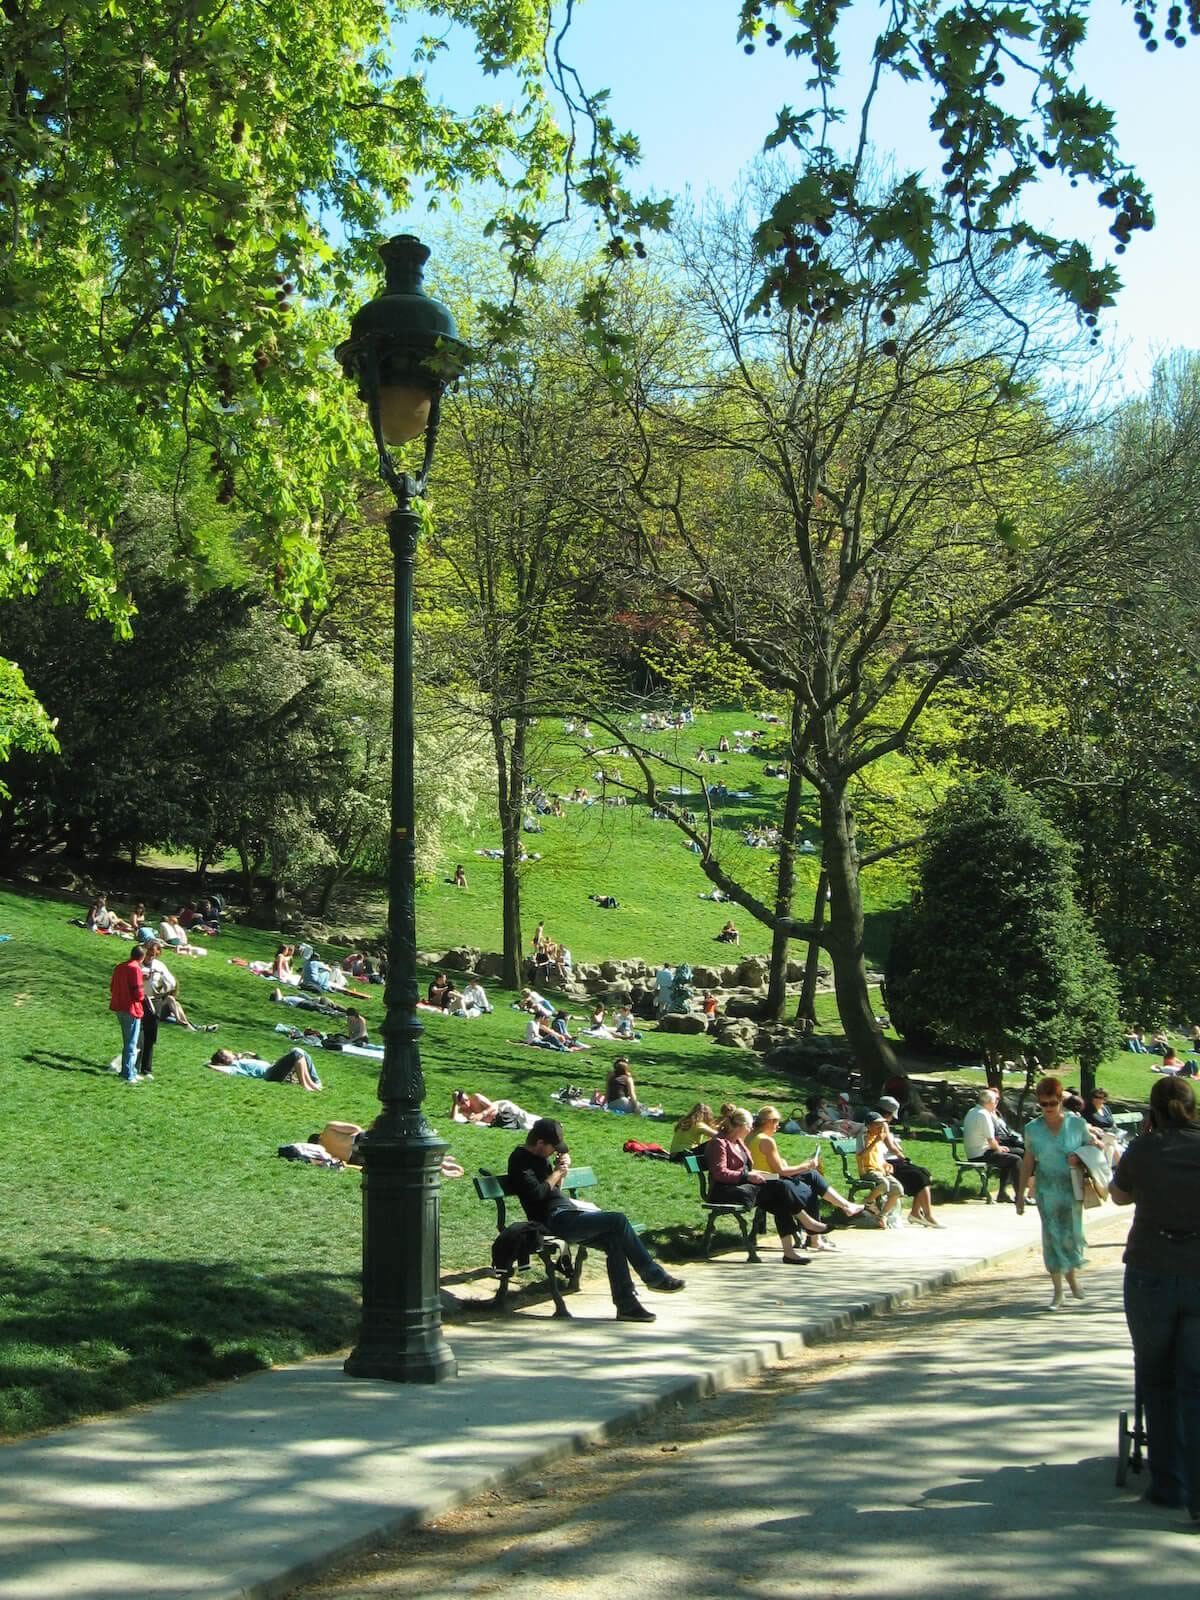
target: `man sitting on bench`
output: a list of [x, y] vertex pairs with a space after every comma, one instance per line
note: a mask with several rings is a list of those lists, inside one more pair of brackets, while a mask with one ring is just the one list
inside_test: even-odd
[[1016, 1186], [1022, 1158], [1021, 1152], [1012, 1149], [1000, 1139], [997, 1112], [999, 1096], [995, 1089], [987, 1088], [980, 1092], [978, 1105], [968, 1110], [963, 1122], [963, 1148], [967, 1160], [981, 1162], [999, 1173], [997, 1201], [1009, 1202], [1008, 1185]]
[[630, 1271], [631, 1264], [649, 1290], [668, 1293], [683, 1290], [684, 1281], [667, 1273], [641, 1242], [624, 1213], [581, 1209], [560, 1189], [571, 1163], [560, 1122], [542, 1117], [532, 1125], [524, 1143], [511, 1152], [506, 1172], [528, 1219], [539, 1224], [564, 1242], [601, 1250], [606, 1258], [610, 1290], [619, 1320], [653, 1322], [656, 1316], [637, 1299]]

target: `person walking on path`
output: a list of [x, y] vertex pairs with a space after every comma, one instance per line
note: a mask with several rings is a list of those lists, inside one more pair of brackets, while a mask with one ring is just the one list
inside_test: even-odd
[[1200, 1129], [1192, 1083], [1175, 1077], [1157, 1082], [1150, 1093], [1150, 1132], [1134, 1140], [1121, 1159], [1109, 1191], [1116, 1204], [1136, 1206], [1125, 1252], [1124, 1305], [1133, 1348], [1137, 1390], [1142, 1403], [1148, 1433], [1150, 1485], [1145, 1498], [1155, 1504], [1187, 1508], [1193, 1524], [1200, 1524]]
[[1048, 1309], [1056, 1311], [1063, 1307], [1063, 1279], [1076, 1299], [1084, 1298], [1076, 1276], [1083, 1260], [1082, 1198], [1076, 1198], [1070, 1169], [1082, 1166], [1077, 1151], [1090, 1140], [1087, 1125], [1081, 1115], [1063, 1111], [1064, 1087], [1057, 1077], [1044, 1077], [1034, 1091], [1042, 1114], [1025, 1126], [1025, 1152], [1017, 1183], [1016, 1214], [1023, 1214], [1028, 1187], [1036, 1171], [1037, 1204], [1041, 1226], [1044, 1264], [1052, 1279], [1053, 1293]]
[[113, 970], [110, 981], [110, 1010], [116, 1013], [122, 1035], [122, 1047], [120, 1074], [123, 1081], [130, 1084], [140, 1082], [135, 1066], [139, 1033], [144, 1010], [145, 991], [140, 949], [133, 948]]
[[605, 1253], [610, 1290], [619, 1321], [653, 1322], [656, 1315], [637, 1299], [630, 1271], [631, 1266], [650, 1290], [668, 1293], [682, 1291], [685, 1281], [668, 1273], [643, 1244], [623, 1212], [579, 1210], [569, 1196], [561, 1191], [571, 1163], [560, 1122], [542, 1117], [531, 1126], [524, 1143], [511, 1152], [506, 1172], [528, 1219], [543, 1226], [564, 1242], [598, 1249]]

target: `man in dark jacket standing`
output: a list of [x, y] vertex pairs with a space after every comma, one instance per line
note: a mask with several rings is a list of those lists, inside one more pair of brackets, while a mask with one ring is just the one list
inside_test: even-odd
[[535, 1121], [524, 1142], [510, 1153], [507, 1171], [513, 1189], [529, 1220], [540, 1224], [566, 1243], [583, 1245], [605, 1252], [610, 1289], [619, 1320], [653, 1322], [656, 1316], [637, 1299], [630, 1271], [631, 1266], [650, 1290], [669, 1293], [684, 1289], [684, 1281], [667, 1273], [643, 1245], [624, 1213], [580, 1210], [561, 1188], [571, 1165], [560, 1122], [545, 1117]]

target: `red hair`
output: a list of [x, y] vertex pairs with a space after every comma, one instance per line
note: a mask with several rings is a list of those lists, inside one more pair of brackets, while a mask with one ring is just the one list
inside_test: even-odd
[[1059, 1078], [1052, 1076], [1046, 1076], [1038, 1082], [1035, 1088], [1035, 1096], [1039, 1101], [1045, 1096], [1056, 1097], [1061, 1100], [1065, 1093], [1064, 1086]]

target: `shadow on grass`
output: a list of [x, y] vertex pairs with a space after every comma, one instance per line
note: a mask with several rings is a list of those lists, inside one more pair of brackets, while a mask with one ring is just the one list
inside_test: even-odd
[[219, 1379], [228, 1379], [309, 1354], [341, 1348], [353, 1341], [360, 1306], [350, 1279], [326, 1272], [290, 1273], [268, 1278], [233, 1262], [145, 1259], [99, 1261], [70, 1253], [49, 1253], [7, 1270], [0, 1305], [0, 1437], [17, 1435], [170, 1395]]
[[43, 1050], [28, 1052], [21, 1058], [26, 1064], [43, 1067], [58, 1071], [83, 1072], [98, 1076], [108, 1076], [108, 1063], [99, 1064], [93, 1060], [75, 1055], [70, 1055]]

